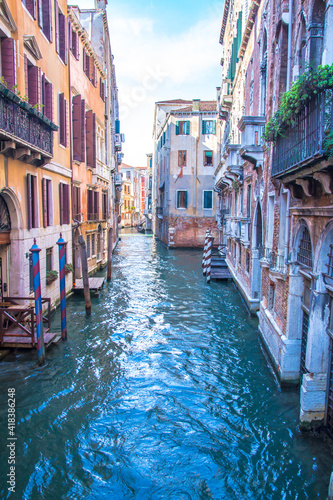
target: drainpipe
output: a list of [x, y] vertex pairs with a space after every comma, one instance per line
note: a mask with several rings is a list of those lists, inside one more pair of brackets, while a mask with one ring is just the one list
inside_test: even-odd
[[288, 31], [288, 52], [287, 69], [287, 73], [286, 88], [287, 92], [290, 88], [291, 80], [291, 60], [292, 40], [292, 31], [293, 17], [292, 13], [293, 5], [293, 0], [289, 0], [289, 10]]

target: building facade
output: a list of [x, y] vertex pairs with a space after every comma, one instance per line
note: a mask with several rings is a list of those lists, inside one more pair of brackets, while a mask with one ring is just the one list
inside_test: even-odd
[[154, 231], [157, 237], [169, 247], [198, 247], [203, 246], [206, 231], [208, 226], [217, 240], [217, 233], [215, 215], [215, 206], [217, 198], [214, 188], [213, 176], [218, 162], [219, 140], [219, 124], [217, 120], [216, 101], [202, 101], [198, 100], [188, 101], [177, 100], [160, 102], [155, 104], [154, 136], [153, 181]]
[[220, 40], [223, 46], [223, 76], [219, 106], [222, 134], [220, 163], [215, 173], [220, 202], [218, 217], [221, 244], [226, 246], [228, 266], [251, 311], [259, 311], [259, 331], [281, 383], [300, 385], [300, 427], [305, 428], [326, 425], [333, 433], [332, 376], [332, 309], [331, 290], [333, 256], [332, 207], [332, 160], [326, 141], [332, 126], [332, 91], [329, 85], [309, 93], [289, 123], [283, 123], [283, 112], [277, 117], [284, 125], [282, 133], [269, 136], [266, 124], [282, 106], [281, 99], [302, 74], [305, 79], [308, 70], [315, 72], [320, 64], [333, 65], [333, 50], [328, 38], [332, 23], [332, 5], [316, 0], [305, 5], [298, 1], [291, 3], [255, 2], [249, 7], [245, 2], [225, 3]]
[[145, 195], [145, 185], [144, 183], [146, 175], [146, 167], [133, 167], [126, 164], [122, 163], [120, 167], [121, 168], [123, 193], [121, 207], [121, 227], [133, 227], [143, 222], [143, 206]]
[[153, 178], [152, 165], [153, 157], [152, 153], [147, 154], [147, 164], [145, 180], [145, 195], [143, 211], [143, 215], [145, 218], [145, 226], [147, 231], [152, 231], [152, 182]]

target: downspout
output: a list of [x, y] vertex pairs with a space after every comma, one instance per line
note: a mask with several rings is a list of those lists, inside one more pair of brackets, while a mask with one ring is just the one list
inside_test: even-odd
[[293, 16], [292, 12], [293, 6], [293, 0], [289, 0], [289, 10], [288, 31], [288, 52], [287, 69], [287, 73], [286, 88], [287, 92], [290, 88], [291, 80], [291, 61], [292, 39], [292, 32]]

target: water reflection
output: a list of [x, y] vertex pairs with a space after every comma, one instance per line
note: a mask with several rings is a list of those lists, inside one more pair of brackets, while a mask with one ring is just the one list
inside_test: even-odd
[[[17, 498], [34, 499], [84, 498], [131, 499], [303, 499], [326, 498], [332, 459], [330, 443], [314, 437], [304, 436], [297, 432], [298, 392], [281, 392], [260, 348], [256, 320], [248, 316], [232, 284], [213, 283], [207, 287], [201, 275], [201, 252], [180, 250], [169, 251], [151, 237], [128, 233], [123, 235], [114, 259], [113, 279], [98, 299], [93, 299], [92, 317], [85, 318], [83, 298], [73, 298], [68, 305], [69, 341], [55, 345], [48, 353], [46, 366], [39, 368], [28, 353], [20, 353], [6, 358], [1, 364], [1, 416], [5, 419], [7, 387], [15, 387], [17, 396]], [[1, 497], [6, 498], [7, 451], [2, 446]], [[2, 444], [7, 439], [6, 426], [1, 427]], [[59, 328], [60, 321], [58, 313], [54, 325]]]

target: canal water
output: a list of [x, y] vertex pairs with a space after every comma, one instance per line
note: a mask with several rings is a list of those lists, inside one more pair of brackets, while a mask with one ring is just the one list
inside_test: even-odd
[[[331, 441], [320, 436], [302, 435], [298, 430], [299, 397], [297, 391], [281, 391], [258, 340], [257, 321], [249, 316], [233, 284], [219, 282], [206, 285], [202, 275], [200, 251], [168, 250], [150, 235], [142, 235], [125, 232], [114, 255], [112, 283], [106, 285], [100, 297], [92, 300], [93, 312], [89, 319], [85, 316], [83, 299], [75, 297], [67, 303], [68, 341], [59, 343], [47, 351], [47, 364], [41, 368], [37, 366], [33, 354], [21, 351], [7, 357], [0, 363], [1, 383], [1, 498], [38, 499], [138, 499], [142, 500], [299, 499], [326, 499], [333, 460]], [[16, 400], [15, 493], [8, 493], [7, 402], [7, 388], [14, 388]], [[58, 312], [53, 319], [54, 328], [61, 328]]]

